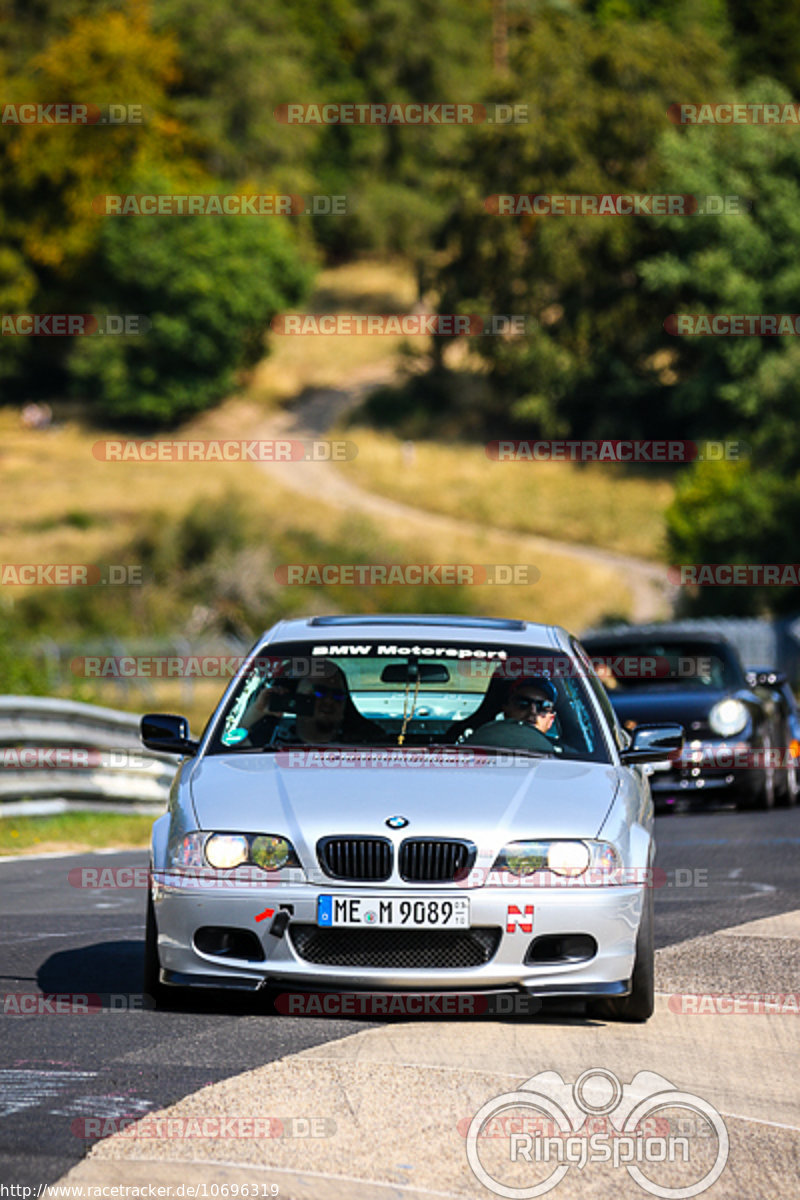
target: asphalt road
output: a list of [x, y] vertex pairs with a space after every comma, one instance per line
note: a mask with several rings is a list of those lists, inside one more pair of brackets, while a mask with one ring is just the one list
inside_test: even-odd
[[[0, 1179], [29, 1187], [54, 1181], [83, 1157], [90, 1144], [74, 1126], [83, 1117], [135, 1115], [162, 1108], [203, 1086], [365, 1028], [367, 1022], [277, 1016], [259, 999], [213, 996], [182, 1011], [156, 1013], [127, 1006], [140, 1004], [144, 893], [141, 889], [100, 890], [71, 887], [68, 873], [78, 865], [142, 865], [146, 852], [108, 856], [76, 856], [0, 863], [0, 993], [95, 993], [104, 998], [103, 1010], [86, 1015], [9, 1016], [6, 999], [0, 1067]], [[762, 814], [725, 812], [665, 816], [657, 820], [656, 944], [660, 949], [748, 921], [800, 909], [800, 875], [795, 868], [800, 842], [800, 809]]]

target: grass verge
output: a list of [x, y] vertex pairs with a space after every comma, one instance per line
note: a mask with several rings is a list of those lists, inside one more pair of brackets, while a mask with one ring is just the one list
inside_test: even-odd
[[663, 559], [664, 512], [674, 497], [674, 485], [669, 479], [629, 474], [623, 464], [574, 464], [567, 462], [490, 462], [483, 445], [422, 440], [411, 442], [359, 425], [342, 433], [358, 444], [358, 455], [348, 466], [349, 476], [363, 488], [428, 510], [503, 529], [599, 547], [655, 561]]
[[50, 851], [79, 852], [101, 849], [138, 849], [148, 847], [154, 817], [138, 814], [97, 813], [89, 812], [68, 812], [52, 816], [30, 817], [8, 817], [0, 819], [0, 856], [45, 853]]

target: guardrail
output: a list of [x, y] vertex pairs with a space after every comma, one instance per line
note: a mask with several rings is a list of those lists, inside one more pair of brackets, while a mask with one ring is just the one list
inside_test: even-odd
[[[43, 697], [0, 695], [0, 817], [5, 804], [13, 801], [55, 798], [67, 801], [99, 802], [112, 801], [126, 805], [141, 803], [165, 805], [177, 766], [175, 757], [157, 754], [144, 748], [139, 737], [139, 718], [133, 714], [81, 702]], [[15, 803], [14, 813], [21, 811]]]
[[[76, 681], [75, 664], [79, 660], [98, 656], [107, 660], [155, 656], [162, 659], [202, 657], [245, 657], [251, 645], [233, 636], [209, 638], [132, 638], [123, 640], [116, 637], [70, 642], [57, 642], [51, 638], [42, 638], [25, 646], [26, 653], [40, 663], [49, 690], [68, 690]], [[174, 676], [168, 670], [160, 676], [154, 667], [152, 677], [143, 671], [130, 675], [124, 672], [92, 678], [94, 688], [103, 688], [102, 697], [113, 696], [112, 703], [119, 697], [120, 703], [133, 707], [155, 708], [159, 706], [157, 687], [167, 680], [180, 688], [179, 712], [192, 705], [197, 683], [214, 682], [205, 676], [180, 673]], [[229, 678], [220, 674], [220, 690]]]

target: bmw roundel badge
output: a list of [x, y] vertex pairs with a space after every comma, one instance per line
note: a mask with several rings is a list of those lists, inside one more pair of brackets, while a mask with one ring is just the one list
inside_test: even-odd
[[388, 818], [385, 823], [390, 829], [398, 829], [405, 828], [409, 823], [408, 819], [400, 815], [396, 815]]

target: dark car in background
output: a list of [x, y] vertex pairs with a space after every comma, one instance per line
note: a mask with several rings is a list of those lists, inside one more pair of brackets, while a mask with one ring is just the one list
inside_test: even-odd
[[800, 791], [800, 712], [797, 701], [785, 674], [773, 667], [758, 666], [746, 668], [746, 677], [749, 685], [756, 691], [767, 691], [778, 708], [781, 722], [781, 738], [780, 743], [781, 765], [778, 776], [779, 793], [783, 801], [790, 807], [795, 805]]
[[623, 632], [586, 634], [582, 641], [607, 689], [613, 707], [623, 728], [630, 734], [641, 724], [668, 722], [684, 726], [685, 747], [669, 768], [655, 770], [650, 781], [655, 806], [664, 809], [686, 801], [704, 804], [732, 800], [740, 807], [772, 808], [778, 796], [787, 794], [787, 774], [782, 753], [787, 745], [784, 720], [774, 687], [765, 686], [753, 675], [749, 681], [735, 646], [719, 634], [632, 628]]

